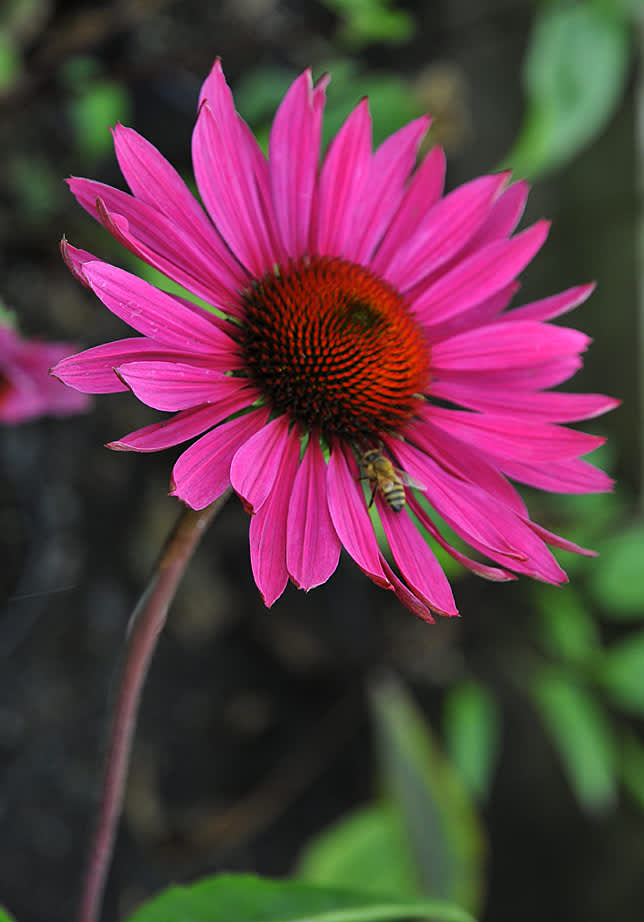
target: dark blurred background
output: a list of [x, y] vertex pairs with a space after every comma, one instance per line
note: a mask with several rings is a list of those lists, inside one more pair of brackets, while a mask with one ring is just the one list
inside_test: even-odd
[[[252, 581], [248, 556], [248, 519], [237, 500], [230, 501], [193, 559], [152, 665], [138, 728], [126, 806], [107, 892], [105, 920], [116, 920], [169, 882], [230, 868], [283, 876], [293, 869], [302, 846], [329, 823], [377, 796], [379, 784], [366, 686], [385, 668], [400, 675], [422, 707], [434, 736], [461, 761], [458, 695], [467, 686], [492, 705], [483, 739], [469, 749], [486, 842], [486, 888], [479, 901], [483, 921], [636, 922], [644, 917], [644, 750], [641, 743], [643, 700], [611, 687], [609, 653], [639, 634], [642, 532], [637, 513], [640, 420], [636, 406], [637, 238], [642, 211], [636, 191], [638, 74], [632, 51], [620, 100], [595, 138], [565, 164], [536, 179], [525, 220], [546, 216], [554, 221], [548, 244], [527, 272], [521, 298], [538, 297], [593, 278], [600, 286], [571, 320], [596, 340], [573, 387], [622, 397], [622, 408], [587, 428], [610, 437], [601, 461], [620, 482], [614, 498], [528, 497], [534, 519], [605, 548], [607, 564], [560, 559], [573, 572], [573, 596], [527, 583], [496, 586], [452, 569], [461, 620], [425, 626], [344, 559], [334, 578], [306, 596], [292, 588], [267, 612]], [[218, 54], [242, 112], [264, 137], [275, 102], [292, 77], [308, 65], [336, 76], [329, 90], [330, 123], [335, 126], [366, 91], [374, 96], [375, 133], [380, 138], [425, 109], [438, 117], [431, 138], [447, 146], [449, 187], [497, 167], [519, 136], [525, 104], [519, 77], [539, 6], [529, 0], [407, 0], [387, 7], [405, 16], [362, 33], [342, 3], [271, 0], [92, 2], [3, 0], [0, 39], [0, 298], [15, 311], [23, 334], [93, 345], [126, 335], [124, 326], [69, 275], [58, 254], [60, 237], [131, 269], [131, 259], [74, 201], [62, 179], [73, 173], [121, 186], [108, 127], [121, 120], [149, 138], [186, 177], [198, 89]], [[87, 416], [2, 429], [0, 448], [0, 899], [21, 922], [62, 922], [72, 917], [96, 802], [108, 708], [126, 622], [179, 508], [166, 494], [174, 454], [142, 455], [109, 452], [104, 443], [156, 419], [155, 413], [126, 395], [98, 398]], [[630, 586], [635, 598], [613, 605], [613, 593]], [[582, 736], [567, 747], [567, 720]]]

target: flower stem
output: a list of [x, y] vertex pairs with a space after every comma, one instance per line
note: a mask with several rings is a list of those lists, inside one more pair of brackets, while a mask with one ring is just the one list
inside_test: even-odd
[[206, 509], [199, 511], [188, 509], [183, 511], [167, 540], [150, 581], [133, 612], [128, 625], [126, 645], [112, 718], [105, 761], [101, 800], [84, 880], [77, 922], [97, 922], [119, 819], [121, 814], [130, 753], [143, 684], [159, 635], [165, 623], [168, 611], [185, 569], [205, 530], [230, 495], [228, 491]]

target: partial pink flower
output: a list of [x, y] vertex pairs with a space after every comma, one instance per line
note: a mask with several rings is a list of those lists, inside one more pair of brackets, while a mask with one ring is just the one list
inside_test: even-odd
[[[590, 340], [578, 331], [546, 322], [585, 301], [594, 286], [586, 284], [522, 307], [508, 309], [519, 286], [515, 280], [544, 243], [549, 227], [543, 220], [514, 235], [528, 192], [524, 182], [510, 184], [506, 173], [481, 177], [444, 195], [445, 155], [435, 148], [415, 170], [416, 154], [430, 120], [418, 118], [372, 150], [370, 115], [365, 100], [351, 113], [319, 163], [326, 78], [314, 86], [308, 70], [292, 83], [273, 121], [267, 158], [238, 114], [218, 60], [203, 86], [192, 146], [195, 175], [205, 212], [175, 170], [147, 140], [119, 124], [114, 131], [116, 154], [130, 194], [84, 178], [68, 181], [79, 202], [129, 250], [214, 307], [211, 313], [63, 242], [63, 255], [74, 275], [140, 335], [97, 347], [58, 363], [54, 372], [68, 385], [90, 394], [131, 390], [144, 404], [175, 414], [110, 444], [118, 450], [155, 451], [193, 440], [174, 465], [171, 493], [195, 509], [206, 507], [232, 485], [251, 515], [250, 549], [253, 574], [267, 606], [280, 596], [289, 580], [307, 590], [326, 581], [335, 570], [342, 547], [375, 583], [392, 591], [421, 618], [457, 614], [451, 588], [429, 545], [434, 541], [476, 574], [505, 581], [521, 573], [556, 584], [567, 579], [548, 546], [589, 553], [534, 523], [510, 479], [551, 491], [579, 493], [611, 489], [610, 478], [581, 458], [604, 441], [560, 424], [600, 415], [618, 403], [608, 397], [550, 392], [575, 372]], [[446, 523], [484, 558], [474, 561], [448, 544], [436, 519]], [[383, 555], [372, 523], [379, 517], [392, 557]]]
[[86, 411], [90, 400], [85, 394], [76, 392], [61, 385], [60, 381], [49, 374], [49, 368], [79, 347], [75, 343], [43, 342], [21, 338], [10, 326], [0, 325], [0, 424], [16, 424], [46, 415], [59, 417]]

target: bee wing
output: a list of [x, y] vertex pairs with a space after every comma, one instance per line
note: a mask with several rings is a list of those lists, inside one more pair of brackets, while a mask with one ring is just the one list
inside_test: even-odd
[[402, 470], [396, 469], [397, 474], [405, 486], [408, 486], [412, 488], [418, 489], [422, 491], [426, 491], [427, 489], [426, 485], [416, 479], [410, 477], [407, 473]]

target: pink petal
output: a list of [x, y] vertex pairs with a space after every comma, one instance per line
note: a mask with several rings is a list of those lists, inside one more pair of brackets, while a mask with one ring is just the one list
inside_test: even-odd
[[233, 459], [231, 466], [231, 483], [237, 494], [241, 497], [248, 512], [255, 513], [259, 510], [268, 497], [281, 468], [283, 455], [287, 447], [290, 418], [284, 415], [273, 420], [263, 427], [239, 448]]
[[80, 249], [74, 247], [68, 243], [67, 239], [63, 237], [60, 244], [61, 254], [66, 265], [76, 279], [85, 287], [89, 289], [90, 287], [82, 271], [82, 267], [84, 263], [92, 261], [98, 261], [96, 257], [87, 251]]
[[508, 306], [520, 287], [519, 282], [511, 282], [498, 292], [471, 308], [436, 324], [427, 324], [426, 329], [429, 340], [433, 345], [460, 334], [502, 319], [502, 313]]
[[572, 422], [598, 416], [619, 405], [618, 401], [600, 394], [576, 394], [556, 392], [538, 392], [511, 390], [485, 386], [478, 382], [476, 384], [458, 381], [432, 381], [431, 386], [431, 395], [476, 410], [525, 417], [553, 422]]
[[213, 94], [201, 104], [192, 139], [192, 156], [195, 175], [200, 194], [218, 230], [234, 254], [254, 277], [260, 277], [272, 267], [279, 257], [272, 243], [254, 176], [254, 168], [257, 162], [254, 152], [248, 146], [257, 144], [241, 129], [231, 94], [220, 67], [216, 67], [210, 77]]
[[251, 436], [266, 422], [268, 414], [266, 409], [260, 408], [221, 424], [204, 435], [189, 447], [179, 458], [173, 468], [170, 494], [177, 497], [194, 509], [203, 509], [220, 496], [230, 485], [230, 466], [233, 456], [244, 441]]
[[612, 491], [615, 482], [605, 473], [581, 458], [570, 458], [563, 461], [550, 461], [546, 467], [504, 459], [498, 461], [499, 467], [509, 478], [548, 492], [580, 494]]
[[345, 256], [358, 264], [367, 264], [386, 228], [402, 201], [406, 184], [415, 164], [418, 147], [431, 121], [426, 117], [421, 117], [406, 125], [383, 142], [371, 159], [365, 195], [359, 199], [354, 210], [352, 234], [345, 244]]
[[396, 449], [402, 468], [414, 478], [427, 484], [426, 497], [447, 524], [469, 544], [490, 558], [513, 570], [548, 582], [559, 583], [566, 581], [567, 577], [545, 545], [519, 515], [478, 488], [455, 477], [410, 445], [400, 442]]
[[[234, 311], [238, 301], [238, 292], [248, 284], [248, 277], [221, 242], [222, 252], [218, 252], [212, 247], [206, 250], [189, 234], [154, 208], [117, 189], [89, 180], [72, 177], [67, 183], [81, 205], [130, 251], [167, 276], [205, 300], [230, 312]], [[213, 240], [218, 239], [213, 230]]]
[[435, 620], [429, 607], [416, 595], [405, 584], [396, 574], [381, 553], [380, 560], [385, 575], [388, 581], [387, 588], [392, 589], [399, 600], [406, 608], [428, 623], [435, 623]]
[[[144, 362], [128, 362], [120, 366], [117, 370], [119, 376], [127, 385], [137, 398], [147, 405], [159, 410], [172, 411], [182, 410], [205, 403], [213, 403], [229, 395], [232, 379], [210, 368], [200, 367], [183, 362], [142, 361]], [[249, 396], [247, 405], [251, 404], [253, 398]]]
[[488, 216], [467, 245], [465, 252], [469, 253], [490, 243], [497, 239], [509, 236], [515, 229], [523, 213], [529, 191], [526, 181], [522, 180], [509, 186], [495, 201]]
[[515, 547], [508, 536], [498, 526], [497, 508], [501, 505], [475, 485], [466, 482], [444, 470], [430, 456], [400, 440], [396, 445], [396, 455], [402, 469], [414, 479], [426, 486], [425, 494], [432, 505], [449, 525], [469, 543], [480, 549], [489, 556], [498, 555], [508, 558], [519, 559], [524, 556], [523, 551]]
[[544, 243], [550, 225], [545, 221], [541, 221], [509, 240], [501, 240], [488, 245], [455, 266], [430, 285], [414, 302], [414, 311], [424, 324], [435, 324], [471, 307], [492, 296], [514, 280]]
[[481, 328], [462, 333], [432, 346], [432, 368], [437, 375], [444, 370], [473, 372], [508, 369], [541, 364], [545, 358], [554, 358], [579, 353], [586, 349], [591, 339], [584, 334], [573, 329], [528, 321], [519, 321], [513, 324], [503, 323], [489, 324]]
[[101, 345], [62, 360], [50, 371], [68, 386], [84, 392], [94, 394], [124, 392], [129, 389], [119, 378], [113, 370], [125, 361], [152, 360], [171, 361], [185, 359], [185, 353], [163, 349], [155, 342], [142, 337], [135, 337]]
[[291, 578], [298, 587], [308, 590], [325, 582], [337, 568], [341, 548], [341, 544], [333, 526], [326, 497], [327, 466], [324, 460], [317, 435], [314, 431], [311, 436], [296, 475], [290, 500], [287, 525], [286, 564]]
[[312, 210], [320, 150], [321, 124], [325, 98], [325, 90], [329, 77], [324, 77], [314, 89], [310, 72], [308, 68], [290, 87], [274, 118], [269, 141], [269, 161], [272, 198], [282, 241], [289, 256], [296, 259], [308, 252]]
[[441, 148], [435, 147], [429, 153], [413, 175], [408, 186], [401, 204], [387, 229], [376, 254], [370, 265], [376, 273], [382, 275], [384, 270], [391, 262], [395, 255], [407, 242], [413, 234], [422, 219], [441, 197], [444, 185], [446, 164], [444, 152]]
[[[548, 360], [531, 366], [499, 369], [493, 370], [477, 370], [476, 375], [476, 380], [486, 387], [527, 390], [538, 390], [556, 386], [571, 377], [581, 368], [583, 363], [581, 357], [573, 354], [565, 357]], [[453, 380], [459, 382], [467, 379], [468, 375], [459, 370], [441, 369], [440, 380]]]
[[270, 607], [283, 592], [288, 580], [286, 561], [287, 533], [287, 515], [294, 482], [300, 459], [300, 430], [296, 426], [286, 437], [286, 444], [280, 473], [268, 498], [257, 513], [251, 519], [249, 534], [251, 565], [254, 578], [266, 606]]
[[531, 521], [526, 522], [544, 542], [548, 545], [587, 557], [598, 557], [598, 552], [583, 547], [558, 535]]
[[152, 144], [132, 129], [117, 124], [113, 132], [116, 155], [122, 172], [134, 196], [161, 212], [182, 230], [188, 237], [197, 237], [204, 250], [212, 250], [216, 258], [221, 259], [225, 254], [225, 248], [208, 218], [180, 175]]
[[585, 301], [592, 293], [595, 287], [595, 283], [589, 283], [584, 285], [575, 286], [563, 292], [514, 309], [502, 318], [507, 321], [523, 320], [538, 321], [544, 321], [552, 319], [572, 310]]
[[486, 456], [491, 456], [500, 461], [517, 461], [529, 464], [548, 463], [587, 454], [605, 442], [604, 438], [553, 424], [489, 413], [482, 414], [434, 407], [431, 416], [436, 425], [480, 451]]
[[234, 348], [234, 343], [216, 326], [205, 310], [200, 313], [187, 309], [183, 303], [171, 295], [161, 291], [133, 274], [103, 262], [84, 263], [83, 272], [93, 291], [110, 310], [138, 331], [162, 344], [178, 349], [209, 356], [217, 367], [229, 368], [231, 363], [230, 354]]
[[335, 531], [342, 544], [360, 568], [366, 573], [380, 586], [387, 587], [388, 583], [382, 568], [379, 549], [360, 483], [355, 460], [350, 457], [349, 449], [336, 443], [332, 449], [327, 470], [327, 493], [329, 510]]
[[507, 174], [480, 177], [459, 187], [437, 203], [420, 222], [411, 238], [393, 254], [391, 261], [381, 270], [383, 277], [400, 290], [406, 291], [443, 265], [462, 249], [489, 213], [492, 204], [507, 179]]
[[318, 195], [311, 237], [313, 252], [320, 254], [330, 254], [345, 257], [351, 248], [354, 214], [363, 194], [369, 195], [369, 190], [362, 191], [369, 176], [371, 153], [371, 121], [367, 100], [363, 99], [351, 113], [330, 145], [322, 166], [318, 184]]
[[431, 610], [442, 615], [451, 616], [458, 614], [450, 585], [440, 565], [425, 540], [409, 517], [405, 510], [398, 513], [392, 511], [378, 494], [376, 500], [381, 520], [395, 561], [405, 581], [412, 589], [415, 594], [425, 601]]
[[107, 447], [113, 450], [126, 451], [152, 452], [162, 450], [200, 435], [236, 411], [248, 405], [247, 398], [242, 402], [239, 394], [230, 395], [229, 399], [220, 401], [215, 405], [200, 406], [179, 412], [174, 417], [147, 426], [128, 434], [119, 440], [107, 443]]
[[[527, 509], [518, 493], [499, 472], [496, 467], [461, 440], [453, 437], [432, 422], [432, 405], [423, 410], [423, 419], [410, 426], [407, 439], [425, 452], [449, 472], [483, 490], [498, 502], [511, 508], [518, 514], [527, 515]], [[387, 446], [395, 458], [399, 440], [386, 439]]]
[[508, 571], [481, 563], [470, 558], [452, 546], [441, 534], [435, 524], [415, 498], [411, 494], [407, 498], [409, 506], [424, 527], [444, 550], [454, 559], [466, 568], [478, 575], [492, 581], [503, 582], [516, 580], [516, 576]]

